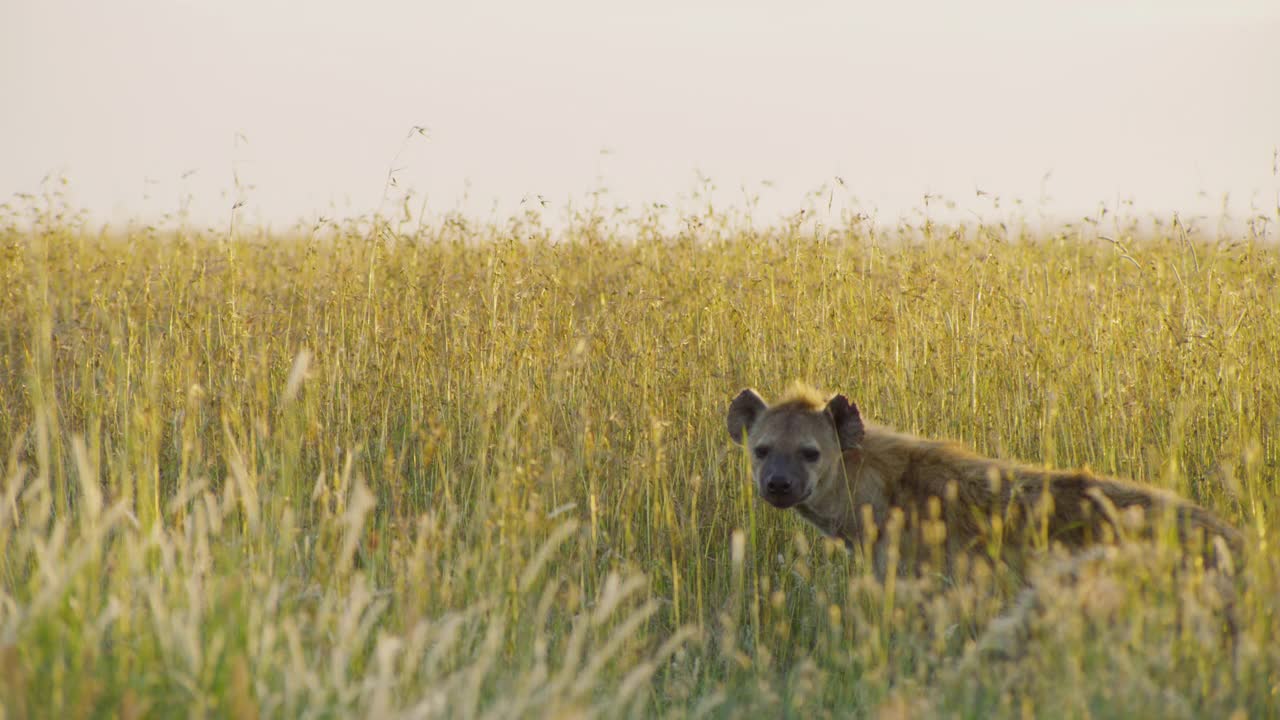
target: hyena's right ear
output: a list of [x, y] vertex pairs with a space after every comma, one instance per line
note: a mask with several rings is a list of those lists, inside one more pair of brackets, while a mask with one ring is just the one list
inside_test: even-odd
[[727, 427], [729, 434], [735, 443], [742, 444], [744, 437], [757, 418], [768, 408], [766, 403], [753, 389], [744, 389], [734, 398], [729, 407], [727, 415]]
[[845, 395], [837, 394], [831, 398], [826, 406], [826, 410], [834, 422], [842, 450], [852, 449], [858, 445], [865, 433], [865, 428], [856, 404], [851, 403]]

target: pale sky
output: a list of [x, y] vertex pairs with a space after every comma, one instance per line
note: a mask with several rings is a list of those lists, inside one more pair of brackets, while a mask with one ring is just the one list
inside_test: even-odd
[[[319, 215], [351, 216], [378, 209], [388, 168], [398, 167], [399, 192], [411, 187], [432, 211], [509, 212], [527, 195], [543, 195], [553, 212], [602, 184], [614, 202], [676, 202], [693, 188], [698, 172], [715, 182], [720, 203], [743, 204], [744, 192], [761, 194], [761, 213], [799, 208], [806, 192], [840, 176], [851, 194], [886, 220], [919, 206], [924, 193], [939, 193], [981, 211], [976, 189], [1026, 201], [1067, 217], [1124, 198], [1143, 211], [1212, 212], [1229, 192], [1231, 213], [1244, 216], [1252, 205], [1275, 216], [1280, 181], [1274, 166], [1280, 126], [1280, 1], [1078, 0], [1027, 2], [849, 2], [548, 0], [544, 2], [285, 2], [278, 0], [3, 0], [0, 4], [0, 202], [36, 190], [49, 172], [69, 178], [73, 201], [101, 221], [154, 220], [179, 209], [185, 195], [196, 223], [225, 224], [237, 195], [232, 172], [241, 179], [244, 218], [279, 225]], [[404, 141], [414, 125], [430, 132]]]

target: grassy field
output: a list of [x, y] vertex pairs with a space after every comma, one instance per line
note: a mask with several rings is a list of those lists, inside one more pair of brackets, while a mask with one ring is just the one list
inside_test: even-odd
[[[453, 217], [412, 229], [370, 221], [276, 234], [134, 231], [104, 235], [50, 210], [26, 225], [0, 220], [0, 713], [4, 718], [151, 717], [923, 717], [1280, 717], [1280, 278], [1277, 246], [1168, 224], [1149, 233], [1086, 224], [1031, 238], [1009, 226], [876, 228], [855, 219], [836, 228], [798, 221], [763, 231], [709, 211], [666, 233], [651, 219], [580, 218], [555, 238], [533, 215], [494, 225]], [[1026, 657], [1006, 662], [973, 651], [1013, 592], [1000, 579], [956, 585], [929, 578], [879, 586], [865, 569], [797, 519], [753, 498], [744, 452], [729, 441], [722, 422], [728, 401], [745, 385], [775, 397], [794, 378], [849, 395], [869, 418], [915, 433], [959, 439], [985, 453], [1124, 476], [1182, 492], [1244, 529], [1248, 548], [1235, 599], [1242, 630], [1235, 651], [1223, 640], [1221, 602], [1199, 572], [1174, 572], [1169, 548], [1118, 557], [1113, 569], [1051, 594], [1034, 620]]]

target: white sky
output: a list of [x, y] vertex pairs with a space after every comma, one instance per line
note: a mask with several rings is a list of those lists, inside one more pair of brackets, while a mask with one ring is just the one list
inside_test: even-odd
[[[840, 175], [855, 196], [885, 219], [919, 206], [925, 192], [941, 193], [973, 208], [991, 207], [975, 188], [1037, 204], [1045, 187], [1051, 212], [1069, 215], [1129, 197], [1141, 211], [1212, 212], [1230, 192], [1232, 214], [1244, 215], [1252, 205], [1275, 216], [1279, 182], [1272, 164], [1280, 139], [1280, 1], [1250, 1], [860, 2], [548, 0], [544, 2], [353, 2], [258, 0], [3, 0], [0, 4], [0, 203], [16, 192], [34, 192], [49, 172], [70, 178], [73, 201], [101, 220], [154, 219], [176, 210], [187, 194], [197, 223], [226, 223], [235, 197], [233, 171], [240, 176], [248, 220], [281, 224], [322, 214], [348, 216], [377, 209], [389, 166], [435, 210], [509, 211], [527, 194], [542, 194], [557, 209], [603, 182], [616, 202], [676, 201], [694, 187], [697, 170], [715, 181], [721, 201], [741, 205], [744, 187], [761, 195], [763, 212], [801, 207], [805, 193]], [[430, 137], [403, 142], [412, 125], [429, 127]]]

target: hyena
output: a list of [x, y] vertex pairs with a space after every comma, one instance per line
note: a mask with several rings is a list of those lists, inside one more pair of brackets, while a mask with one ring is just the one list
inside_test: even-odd
[[982, 457], [954, 443], [917, 437], [864, 421], [855, 405], [841, 394], [825, 400], [809, 387], [797, 385], [772, 407], [753, 390], [745, 389], [730, 403], [726, 426], [732, 439], [749, 447], [756, 491], [763, 500], [778, 508], [792, 508], [823, 532], [871, 558], [876, 574], [936, 572], [955, 573], [961, 557], [965, 566], [976, 560], [994, 558], [1021, 569], [1028, 552], [1060, 545], [1069, 550], [1152, 535], [1164, 520], [1186, 550], [1199, 553], [1209, 564], [1228, 567], [1242, 545], [1240, 534], [1208, 511], [1169, 492], [1079, 470], [1047, 470], [1015, 462]]

